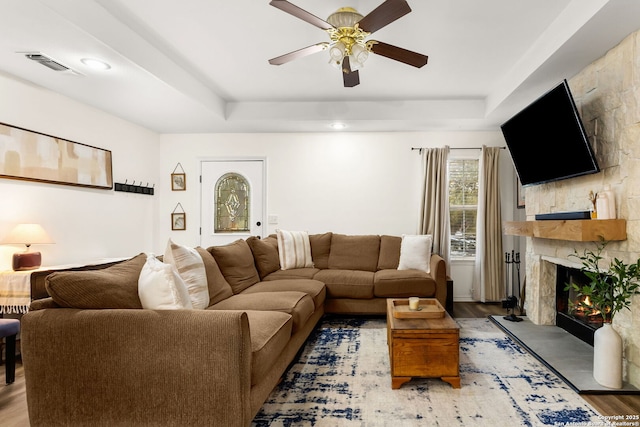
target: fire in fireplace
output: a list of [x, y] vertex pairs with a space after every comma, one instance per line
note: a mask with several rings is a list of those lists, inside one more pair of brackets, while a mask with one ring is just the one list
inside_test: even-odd
[[600, 311], [592, 308], [588, 297], [578, 297], [573, 289], [565, 290], [568, 284], [576, 284], [580, 286], [588, 284], [589, 280], [580, 269], [557, 265], [556, 294], [556, 325], [562, 328], [593, 346], [593, 337], [595, 330], [602, 326], [603, 320]]

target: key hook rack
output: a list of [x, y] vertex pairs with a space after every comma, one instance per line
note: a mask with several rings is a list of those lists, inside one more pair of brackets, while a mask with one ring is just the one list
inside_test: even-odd
[[141, 181], [137, 186], [135, 179], [132, 184], [128, 184], [128, 180], [125, 180], [125, 183], [114, 183], [114, 191], [121, 192], [125, 192], [141, 194], [150, 195], [154, 195], [155, 184], [150, 187], [148, 182], [143, 186]]

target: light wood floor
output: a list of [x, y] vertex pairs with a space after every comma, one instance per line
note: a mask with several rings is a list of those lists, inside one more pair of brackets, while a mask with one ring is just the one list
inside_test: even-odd
[[[29, 427], [24, 377], [24, 369], [19, 361], [16, 367], [16, 381], [10, 385], [4, 385], [4, 365], [0, 367], [0, 424], [4, 427]], [[613, 394], [611, 395], [580, 395], [583, 399], [593, 406], [597, 411], [606, 416], [625, 415], [640, 415], [640, 395], [625, 395]], [[459, 318], [483, 318], [493, 314], [506, 314], [505, 310], [498, 304], [466, 303], [454, 303], [454, 317]]]
[[16, 364], [16, 372], [15, 383], [8, 385], [5, 384], [5, 368], [4, 363], [0, 368], [0, 424], [4, 427], [24, 427], [29, 426], [26, 398], [24, 375], [24, 370], [22, 365], [19, 360]]

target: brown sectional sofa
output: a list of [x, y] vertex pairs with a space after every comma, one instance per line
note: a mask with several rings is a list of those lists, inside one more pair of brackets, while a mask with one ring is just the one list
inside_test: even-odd
[[431, 255], [431, 271], [397, 270], [402, 238], [391, 236], [354, 236], [327, 233], [309, 236], [314, 267], [284, 270], [280, 268], [276, 236], [239, 240], [229, 245], [197, 249], [204, 263], [210, 300], [206, 310], [143, 310], [137, 294], [137, 280], [146, 258], [144, 254], [102, 270], [53, 273], [46, 278], [49, 298], [33, 301], [30, 312], [22, 318], [22, 348], [30, 421], [33, 426], [64, 425], [176, 425], [245, 426], [249, 424], [325, 312], [347, 314], [384, 314], [386, 298], [416, 296], [437, 298], [444, 307], [446, 296], [445, 262], [437, 255]]
[[398, 270], [402, 238], [397, 236], [377, 235], [361, 236], [327, 233], [310, 236], [310, 241], [314, 267], [290, 270], [281, 270], [278, 262], [277, 243], [276, 237], [272, 235], [262, 240], [252, 237], [246, 240], [253, 252], [256, 266], [262, 281], [268, 281], [282, 279], [314, 279], [323, 282], [327, 288], [327, 299], [325, 303], [325, 311], [329, 313], [360, 314], [385, 314], [387, 298], [417, 296], [437, 298], [444, 308], [446, 301], [446, 268], [443, 258], [432, 253], [430, 274], [417, 270]]

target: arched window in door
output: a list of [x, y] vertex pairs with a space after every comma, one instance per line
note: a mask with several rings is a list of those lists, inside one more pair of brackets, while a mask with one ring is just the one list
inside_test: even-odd
[[216, 216], [215, 217], [215, 232], [245, 232], [250, 231], [249, 205], [250, 195], [250, 185], [246, 178], [239, 174], [235, 173], [227, 173], [220, 177], [215, 185], [215, 194], [214, 199]]

